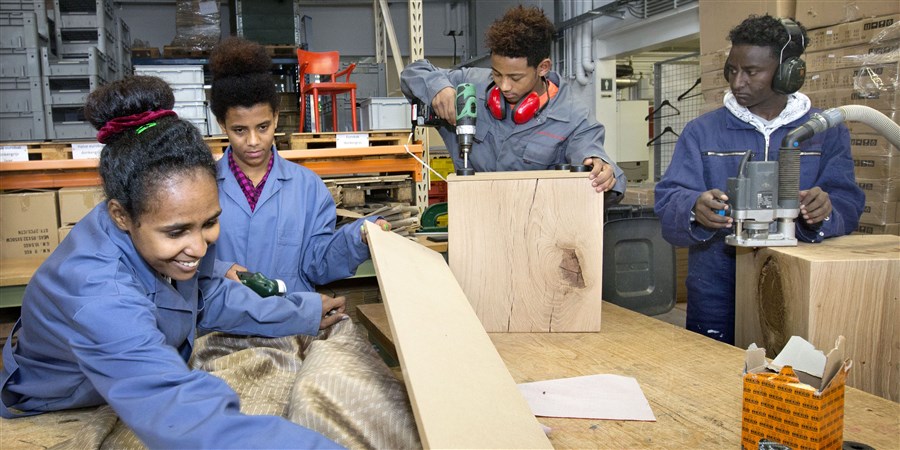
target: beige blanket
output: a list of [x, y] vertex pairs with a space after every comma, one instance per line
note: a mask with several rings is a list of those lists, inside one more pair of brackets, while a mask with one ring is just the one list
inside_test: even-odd
[[[422, 448], [404, 384], [396, 378], [373, 349], [360, 328], [347, 319], [315, 337], [256, 338], [213, 333], [198, 339], [190, 363], [192, 368], [207, 371], [225, 380], [240, 396], [242, 413], [277, 415], [319, 432], [347, 448], [389, 448], [393, 449]], [[131, 430], [120, 421], [109, 406], [81, 410], [52, 413], [0, 422], [0, 448], [115, 449], [145, 448]]]

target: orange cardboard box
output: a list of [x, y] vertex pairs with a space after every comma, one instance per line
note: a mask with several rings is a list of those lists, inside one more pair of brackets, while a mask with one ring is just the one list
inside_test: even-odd
[[833, 350], [826, 356], [800, 337], [794, 336], [771, 364], [766, 362], [764, 349], [760, 349], [753, 345], [748, 349], [743, 386], [742, 423], [742, 448], [747, 450], [760, 448], [760, 441], [774, 442], [798, 450], [841, 449], [843, 441], [844, 393], [846, 378], [851, 365], [850, 361], [844, 359], [843, 347], [844, 337], [840, 336]]

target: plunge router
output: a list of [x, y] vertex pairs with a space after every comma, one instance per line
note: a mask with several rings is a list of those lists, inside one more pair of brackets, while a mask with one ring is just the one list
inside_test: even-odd
[[[726, 244], [742, 247], [797, 246], [794, 221], [799, 215], [800, 143], [810, 138], [817, 133], [838, 125], [846, 120], [863, 122], [888, 139], [892, 145], [900, 147], [900, 126], [882, 113], [869, 107], [861, 105], [845, 105], [813, 114], [808, 121], [788, 133], [781, 143], [778, 161], [750, 161], [751, 151], [747, 151], [740, 164], [738, 176], [727, 179], [729, 214], [734, 220], [734, 233], [726, 237]], [[770, 232], [770, 225], [777, 221], [777, 231]]]

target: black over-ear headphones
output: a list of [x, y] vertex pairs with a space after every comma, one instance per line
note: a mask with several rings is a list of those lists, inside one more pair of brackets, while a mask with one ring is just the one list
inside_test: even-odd
[[[775, 93], [788, 95], [799, 91], [805, 81], [806, 66], [805, 62], [797, 56], [784, 59], [784, 51], [791, 42], [800, 42], [801, 48], [801, 54], [806, 45], [802, 30], [798, 24], [790, 19], [780, 19], [780, 22], [788, 34], [788, 39], [783, 46], [779, 55], [779, 63], [772, 81], [772, 88]], [[727, 67], [724, 71], [725, 80], [730, 81]]]
[[780, 22], [784, 27], [788, 34], [788, 40], [782, 48], [779, 57], [780, 63], [776, 71], [772, 84], [772, 88], [776, 93], [788, 95], [799, 91], [805, 81], [806, 65], [804, 61], [798, 56], [790, 57], [784, 60], [784, 52], [786, 48], [792, 41], [801, 43], [801, 53], [805, 46], [805, 39], [799, 25], [791, 19], [781, 19]]

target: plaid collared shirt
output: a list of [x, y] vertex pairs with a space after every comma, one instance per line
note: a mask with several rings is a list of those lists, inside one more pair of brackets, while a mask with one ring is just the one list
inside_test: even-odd
[[240, 168], [234, 160], [233, 151], [228, 153], [228, 164], [231, 171], [235, 177], [243, 192], [248, 201], [251, 211], [254, 211], [260, 195], [264, 188], [265, 184], [273, 166], [274, 160], [274, 154], [269, 160], [265, 175], [255, 188], [252, 182]]

